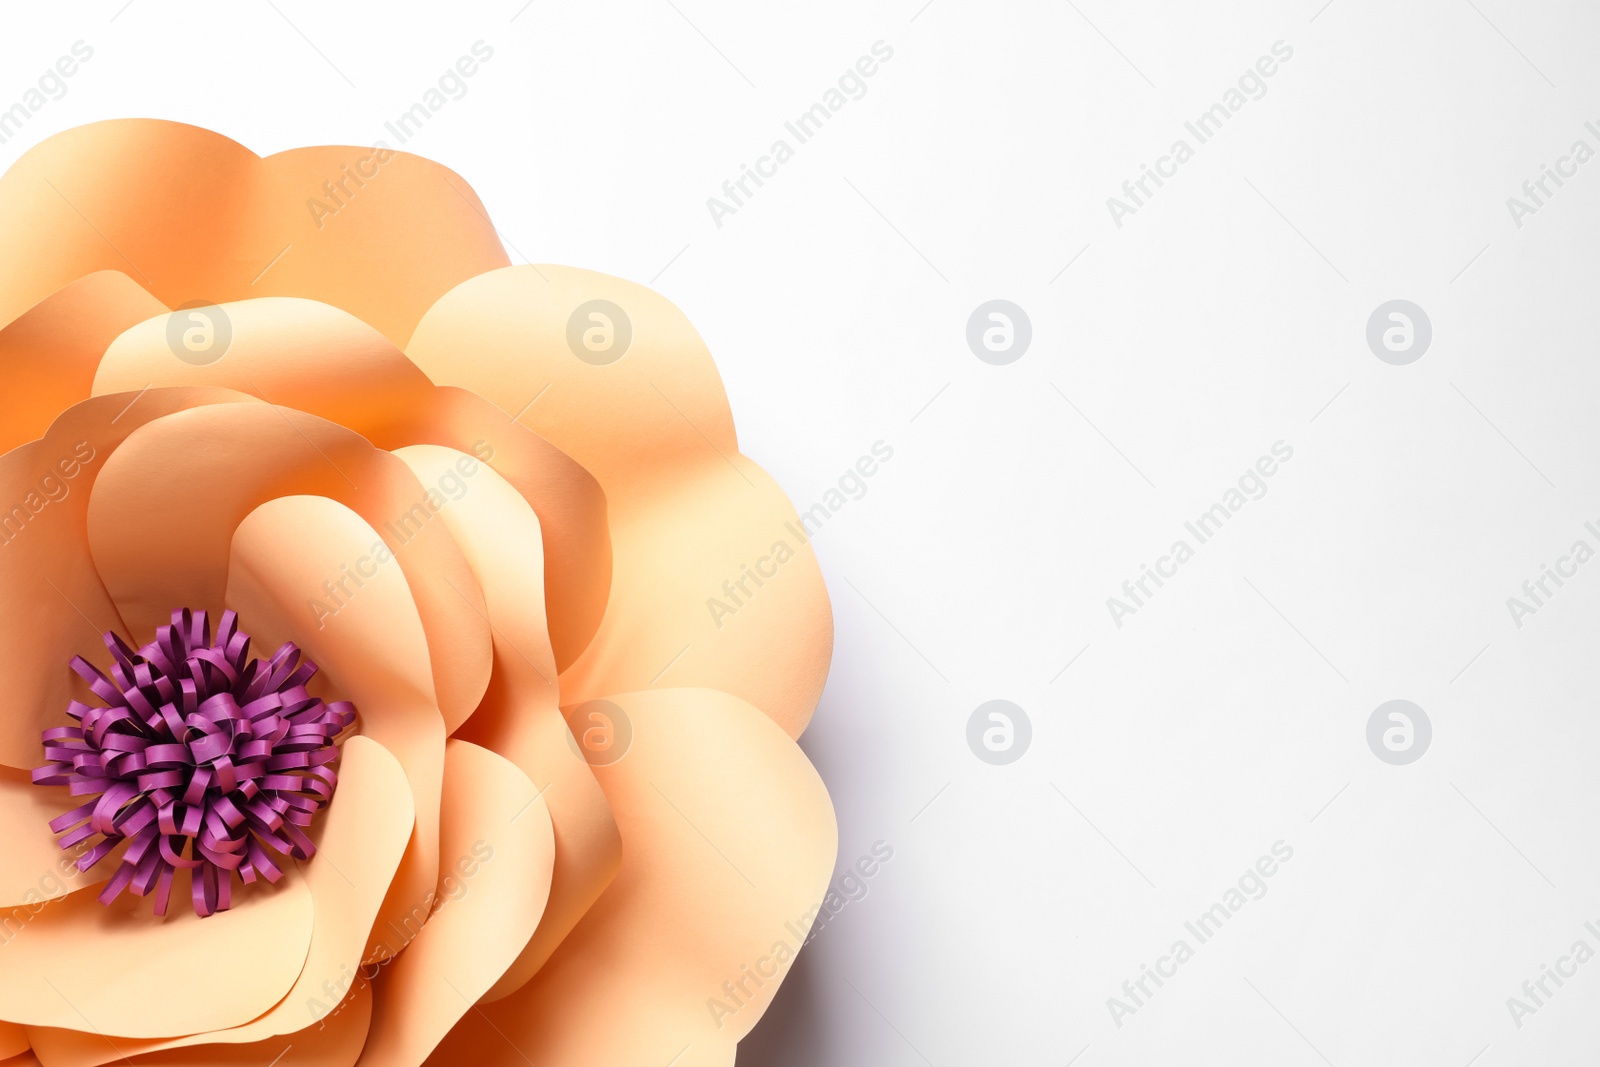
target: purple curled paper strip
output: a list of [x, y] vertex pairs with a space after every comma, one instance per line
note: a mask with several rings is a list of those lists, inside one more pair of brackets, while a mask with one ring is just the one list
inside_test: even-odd
[[63, 850], [93, 841], [75, 862], [85, 872], [125, 842], [119, 866], [98, 897], [108, 905], [125, 890], [154, 897], [155, 914], [166, 916], [174, 876], [180, 867], [191, 872], [193, 910], [202, 918], [231, 907], [233, 873], [248, 885], [260, 878], [275, 884], [285, 874], [273, 857], [309, 858], [317, 851], [305, 831], [336, 788], [337, 738], [357, 720], [350, 702], [325, 703], [304, 688], [319, 669], [288, 642], [267, 660], [249, 658], [250, 637], [238, 630], [236, 612], [224, 611], [213, 640], [206, 612], [181, 609], [153, 640], [135, 651], [112, 631], [103, 635], [113, 659], [110, 678], [76, 655], [70, 665], [104, 706], [71, 701], [66, 713], [80, 725], [50, 728], [42, 734], [47, 765], [31, 771], [34, 785], [69, 787], [71, 796], [92, 798], [49, 822]]

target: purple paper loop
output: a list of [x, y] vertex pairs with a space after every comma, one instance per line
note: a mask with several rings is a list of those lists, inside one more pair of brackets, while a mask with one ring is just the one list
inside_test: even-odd
[[326, 703], [305, 690], [318, 668], [287, 642], [266, 660], [249, 658], [250, 637], [238, 629], [236, 612], [224, 612], [213, 640], [206, 611], [180, 609], [147, 645], [134, 649], [113, 632], [102, 637], [111, 657], [109, 676], [76, 655], [69, 664], [103, 705], [69, 702], [67, 716], [79, 725], [50, 727], [41, 734], [47, 763], [30, 774], [35, 785], [67, 786], [71, 796], [91, 798], [49, 822], [63, 849], [91, 842], [75, 865], [84, 872], [122, 845], [120, 863], [98, 897], [108, 905], [125, 890], [153, 897], [155, 914], [166, 915], [176, 870], [190, 870], [192, 907], [203, 917], [231, 907], [233, 873], [245, 884], [280, 881], [285, 871], [275, 855], [309, 860], [316, 848], [303, 829], [330, 799], [337, 783], [338, 743], [358, 719], [349, 701]]

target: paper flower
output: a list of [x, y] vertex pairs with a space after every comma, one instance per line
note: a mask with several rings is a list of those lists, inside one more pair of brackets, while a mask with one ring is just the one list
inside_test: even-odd
[[796, 744], [820, 694], [831, 650], [830, 606], [802, 524], [772, 479], [739, 453], [726, 397], [704, 344], [676, 307], [642, 286], [568, 267], [510, 265], [480, 200], [448, 169], [388, 149], [314, 148], [263, 158], [212, 132], [158, 121], [114, 121], [71, 130], [31, 150], [0, 179], [0, 527], [0, 765], [0, 1061], [45, 1064], [353, 1064], [726, 1065], [773, 996], [826, 889], [837, 845], [827, 791]]

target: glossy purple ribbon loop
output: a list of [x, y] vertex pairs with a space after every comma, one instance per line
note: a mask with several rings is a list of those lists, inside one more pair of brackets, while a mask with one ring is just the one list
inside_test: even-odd
[[274, 856], [310, 859], [316, 847], [304, 831], [334, 793], [339, 739], [357, 720], [349, 702], [326, 703], [305, 690], [318, 668], [287, 642], [265, 661], [249, 658], [249, 636], [239, 630], [235, 612], [224, 612], [213, 639], [206, 612], [181, 609], [145, 646], [134, 649], [113, 632], [103, 635], [112, 660], [109, 678], [80, 656], [69, 663], [103, 705], [69, 702], [66, 714], [79, 725], [47, 728], [42, 736], [47, 763], [31, 772], [35, 785], [68, 786], [71, 796], [92, 798], [49, 822], [63, 849], [90, 843], [75, 865], [85, 871], [122, 844], [120, 863], [98, 898], [108, 905], [125, 890], [152, 897], [156, 914], [166, 915], [176, 871], [190, 871], [192, 908], [203, 917], [231, 907], [234, 873], [246, 884], [279, 881], [285, 872]]

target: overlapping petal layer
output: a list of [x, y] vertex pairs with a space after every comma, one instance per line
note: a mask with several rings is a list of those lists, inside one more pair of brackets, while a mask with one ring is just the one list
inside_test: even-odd
[[[259, 887], [241, 896], [232, 909], [205, 918], [178, 910], [164, 919], [151, 915], [148, 901], [127, 894], [104, 906], [91, 891], [77, 891], [41, 911], [17, 935], [0, 946], [0, 1018], [13, 1023], [71, 1029], [87, 1027], [112, 1037], [163, 1037], [236, 1027], [267, 1011], [286, 994], [305, 964], [313, 925], [312, 893], [302, 879], [287, 879], [275, 887]], [[161, 989], [160, 997], [129, 996], [130, 989]]]
[[432, 911], [403, 952], [381, 972], [375, 983], [375, 1025], [361, 1061], [379, 1067], [406, 1067], [422, 1063], [437, 1043], [514, 961], [537, 927], [550, 891], [555, 845], [549, 814], [535, 785], [509, 761], [471, 743], [453, 739], [447, 747], [441, 842], [444, 861]]
[[[216, 312], [228, 319], [231, 342], [222, 358], [198, 364], [173, 357], [165, 315], [138, 322], [111, 343], [93, 376], [94, 393], [136, 392], [150, 387], [208, 385], [228, 388], [347, 427], [379, 448], [391, 450], [414, 444], [435, 444], [471, 454], [505, 476], [545, 520], [544, 547], [549, 564], [544, 593], [551, 614], [550, 633], [562, 669], [582, 651], [598, 627], [610, 585], [611, 563], [605, 496], [595, 479], [577, 462], [482, 399], [461, 389], [435, 388], [418, 367], [373, 328], [344, 311], [309, 300], [259, 299], [221, 305]], [[429, 490], [445, 491], [436, 480], [426, 480]]]
[[[0, 1061], [63, 1067], [133, 1064], [669, 1063], [727, 1065], [799, 950], [790, 926], [815, 907], [831, 869], [836, 838], [826, 792], [796, 745], [826, 677], [832, 624], [818, 566], [787, 498], [738, 448], [725, 395], [704, 344], [676, 307], [640, 286], [567, 267], [510, 268], [480, 202], [455, 174], [417, 157], [346, 148], [305, 149], [263, 159], [223, 137], [177, 123], [101, 122], [45, 141], [0, 178], [0, 366], [13, 400], [0, 426], [0, 584], [14, 609], [0, 614], [0, 682], [12, 699], [0, 726]], [[262, 652], [292, 640], [321, 668], [312, 693], [357, 705], [357, 735], [344, 742], [338, 790], [311, 832], [320, 850], [273, 887], [247, 886], [223, 915], [154, 917], [136, 897], [103, 908], [94, 898], [116, 855], [84, 874], [64, 870], [47, 819], [71, 806], [63, 789], [27, 786], [22, 771], [40, 763], [39, 735], [88, 692], [66, 664], [76, 653], [105, 668], [99, 632], [147, 633], [177, 606], [237, 611]], [[619, 360], [584, 359], [571, 342], [574, 314], [594, 300], [621, 311], [628, 343]], [[203, 302], [227, 325], [228, 347], [212, 360], [180, 354], [168, 310]], [[585, 724], [601, 705], [619, 718], [618, 747], [597, 755]], [[346, 192], [333, 218], [305, 206], [331, 180]], [[734, 587], [736, 612], [708, 610]]]
[[[162, 304], [122, 273], [108, 269], [72, 281], [0, 330], [0, 377], [8, 386], [7, 418], [0, 422], [0, 453], [41, 436], [60, 413], [90, 395], [96, 371], [109, 345], [125, 330], [166, 310]], [[144, 387], [143, 383], [132, 386], [134, 392]]]
[[234, 531], [255, 507], [277, 497], [309, 493], [341, 502], [367, 521], [390, 548], [418, 604], [440, 710], [452, 726], [466, 719], [487, 686], [490, 649], [480, 590], [453, 539], [432, 518], [425, 491], [402, 462], [348, 430], [302, 412], [261, 404], [229, 410], [214, 406], [193, 408], [156, 420], [132, 434], [106, 461], [89, 503], [88, 536], [95, 567], [127, 625], [137, 631], [157, 626], [174, 601], [218, 611], [226, 578], [229, 547]]
[[[622, 846], [606, 797], [575, 748], [559, 709], [559, 688], [539, 591], [541, 523], [514, 488], [491, 471], [476, 475], [472, 489], [441, 514], [483, 587], [495, 653], [493, 676], [483, 702], [458, 734], [502, 755], [520, 768], [539, 788], [554, 828], [556, 855], [553, 883], [542, 921], [530, 941], [487, 994], [492, 1000], [521, 986], [537, 970], [615, 876]], [[413, 446], [397, 451], [423, 482], [435, 482], [471, 458], [438, 446]]]
[[153, 1040], [111, 1039], [89, 1030], [29, 1028], [35, 1049], [53, 1067], [96, 1067], [148, 1052], [199, 1045], [255, 1043], [315, 1026], [331, 1014], [360, 976], [367, 937], [410, 835], [412, 819], [409, 790], [399, 763], [381, 745], [367, 737], [357, 737], [346, 743], [341, 769], [340, 802], [317, 829], [319, 853], [304, 865], [304, 882], [311, 897], [314, 921], [304, 963], [292, 987], [270, 1010], [232, 1029]]
[[[526, 424], [594, 474], [609, 502], [614, 565], [612, 599], [598, 635], [563, 678], [563, 701], [569, 703], [657, 684], [716, 687], [748, 700], [798, 738], [819, 698], [832, 647], [831, 613], [817, 563], [792, 506], [770, 477], [739, 453], [719, 376], [702, 340], [677, 308], [647, 288], [592, 272], [548, 265], [502, 269], [475, 278], [446, 294], [421, 321], [406, 352], [435, 382], [470, 389]], [[574, 312], [595, 299], [620, 307], [630, 322], [631, 341], [620, 359], [599, 365], [577, 358], [569, 343], [568, 323]], [[743, 583], [734, 619], [709, 609], [708, 600], [727, 597], [726, 582]], [[745, 577], [752, 568], [771, 572], [755, 583]]]
[[[646, 1063], [729, 1063], [735, 1043], [756, 1023], [800, 945], [789, 927], [821, 901], [838, 846], [832, 808], [820, 779], [798, 748], [762, 712], [733, 696], [705, 689], [667, 689], [612, 696], [631, 719], [633, 741], [625, 758], [594, 769], [621, 827], [624, 860], [615, 881], [536, 976], [520, 990], [465, 1017], [428, 1062], [432, 1065], [537, 1063], [543, 1067]], [[745, 985], [735, 1005], [723, 985], [731, 982]], [[727, 1015], [711, 1010], [715, 999], [733, 1008]]]
[[427, 642], [416, 601], [395, 561], [378, 568], [332, 618], [315, 614], [305, 606], [324, 580], [383, 542], [356, 513], [331, 500], [314, 496], [282, 497], [257, 507], [236, 530], [228, 567], [227, 602], [274, 640], [293, 640], [337, 682], [331, 692], [361, 708], [360, 730], [393, 752], [404, 771], [413, 802], [414, 824], [407, 849], [368, 940], [366, 956], [390, 957], [401, 950], [407, 940], [402, 923], [433, 891], [439, 875], [439, 817], [444, 768], [444, 724], [427, 666]]
[[[86, 400], [61, 414], [43, 437], [0, 455], [0, 588], [18, 609], [0, 613], [0, 684], [12, 700], [13, 713], [0, 720], [0, 763], [21, 769], [38, 765], [40, 731], [63, 722], [68, 699], [88, 699], [88, 690], [67, 665], [73, 654], [80, 654], [100, 668], [110, 660], [97, 635], [107, 630], [130, 633], [95, 567], [88, 546], [87, 513], [91, 495], [108, 455], [143, 424], [200, 403], [224, 406], [253, 402], [246, 395], [210, 388], [151, 390], [143, 394], [115, 394]], [[174, 604], [167, 603], [163, 611], [148, 618], [146, 632], [167, 618]]]
[[301, 296], [344, 308], [401, 344], [437, 297], [461, 281], [509, 263], [481, 203], [464, 181], [444, 167], [411, 154], [393, 153], [333, 220], [318, 220], [306, 204], [374, 150], [348, 147], [306, 148], [261, 158], [235, 142], [197, 127], [151, 120], [124, 120], [87, 125], [54, 136], [24, 154], [0, 179], [0, 305], [0, 323], [8, 322], [56, 290], [103, 269], [127, 273], [168, 307], [269, 296]]

